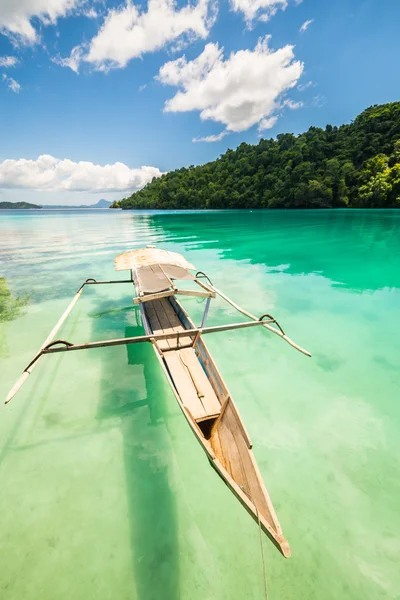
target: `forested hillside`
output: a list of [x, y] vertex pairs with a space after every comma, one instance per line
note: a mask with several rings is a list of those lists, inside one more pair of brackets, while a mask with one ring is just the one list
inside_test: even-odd
[[256, 145], [242, 144], [235, 150], [229, 150], [217, 160], [198, 167], [182, 168], [164, 175], [129, 197], [113, 204], [113, 208], [134, 209], [148, 208], [155, 209], [322, 208], [335, 207], [400, 207], [400, 101], [388, 104], [370, 107], [362, 113], [350, 124], [338, 127], [329, 125], [324, 129], [313, 127], [301, 135], [279, 134], [276, 139], [263, 139]]
[[0, 202], [0, 209], [40, 209], [43, 208], [39, 205], [21, 201], [22, 202], [10, 202], [6, 201], [4, 202]]

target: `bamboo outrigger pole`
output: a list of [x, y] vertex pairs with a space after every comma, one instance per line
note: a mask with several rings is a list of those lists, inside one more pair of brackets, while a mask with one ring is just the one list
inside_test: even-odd
[[[57, 333], [78, 301], [85, 285], [113, 284], [122, 283], [132, 283], [134, 279], [114, 281], [97, 281], [93, 279], [87, 279], [78, 290], [73, 299], [32, 360], [25, 369], [6, 397], [5, 404], [9, 402], [19, 390], [32, 372], [38, 361], [43, 355], [47, 354], [77, 350], [120, 345], [126, 345], [135, 343], [148, 342], [177, 337], [177, 342], [179, 347], [179, 335], [184, 336], [194, 335], [196, 341], [199, 335], [249, 327], [257, 325], [261, 325], [284, 340], [290, 345], [307, 356], [312, 357], [311, 353], [299, 346], [288, 337], [275, 319], [271, 315], [266, 314], [259, 318], [245, 310], [212, 285], [208, 277], [209, 285], [200, 282], [197, 275], [194, 281], [209, 292], [217, 294], [241, 313], [250, 318], [250, 322], [204, 328], [205, 319], [203, 318], [202, 326], [198, 328], [185, 330], [179, 334], [175, 333], [140, 336], [110, 340], [105, 340], [83, 344], [74, 344], [61, 340], [53, 341]], [[275, 324], [279, 329], [274, 328], [269, 324]], [[268, 321], [264, 321], [264, 317], [268, 317]], [[175, 288], [174, 293], [180, 293]], [[188, 296], [194, 292], [187, 292]], [[63, 346], [59, 346], [60, 342]], [[180, 346], [183, 348], [188, 346]]]
[[5, 401], [5, 405], [14, 397], [28, 377], [42, 356], [49, 354], [105, 347], [110, 347], [177, 338], [177, 349], [183, 349], [187, 347], [192, 347], [193, 343], [186, 345], [179, 346], [179, 338], [190, 336], [196, 336], [211, 333], [215, 333], [237, 329], [265, 325], [264, 321], [260, 320], [203, 328], [184, 329], [184, 331], [161, 334], [153, 334], [140, 336], [103, 340], [81, 344], [73, 344], [64, 340], [60, 340], [52, 341], [56, 333], [69, 314], [79, 298], [82, 290], [79, 290], [71, 303], [57, 324], [42, 345], [39, 351], [33, 358], [7, 396]]
[[[264, 315], [270, 317], [270, 321], [263, 323], [264, 327], [281, 338], [294, 348], [309, 357], [313, 357], [311, 353], [298, 345], [292, 340], [288, 337], [275, 319], [269, 315]], [[222, 292], [216, 288], [211, 283], [207, 286], [204, 286], [204, 284], [200, 283], [196, 276], [196, 280], [201, 286], [213, 291], [227, 302], [237, 310], [254, 321], [259, 321], [259, 318], [245, 310], [228, 297]], [[267, 324], [269, 323], [274, 323], [278, 326], [279, 330], [274, 328]]]
[[86, 284], [87, 285], [112, 284], [117, 283], [132, 283], [132, 280], [108, 281], [97, 281], [94, 279], [87, 279], [81, 286], [75, 295], [73, 299], [59, 320], [41, 346], [38, 352], [30, 363], [23, 372], [22, 374], [8, 394], [5, 401], [5, 405], [13, 398], [30, 375], [37, 363], [37, 360], [42, 354], [43, 349], [51, 342], [69, 315], [79, 299]]
[[[81, 287], [75, 295], [68, 307], [63, 314], [46, 339], [41, 346], [36, 356], [38, 359], [41, 354], [43, 350], [54, 338], [56, 334], [61, 327], [79, 299], [82, 293], [83, 288]], [[29, 376], [33, 370], [37, 363], [37, 360], [33, 360], [23, 372], [8, 394], [6, 398], [5, 403], [6, 404], [12, 399], [22, 386]]]

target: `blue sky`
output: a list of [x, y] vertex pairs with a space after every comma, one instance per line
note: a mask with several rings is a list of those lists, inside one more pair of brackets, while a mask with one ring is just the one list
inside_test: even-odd
[[0, 200], [74, 204], [95, 202], [101, 197], [111, 199], [124, 197], [162, 172], [183, 166], [207, 162], [244, 141], [256, 144], [260, 137], [273, 137], [282, 132], [300, 133], [312, 125], [340, 124], [348, 122], [369, 105], [400, 100], [398, 69], [400, 54], [400, 3], [394, 0], [337, 0], [333, 3], [314, 0], [192, 0], [191, 4], [161, 0], [140, 3], [93, 0], [0, 0]]

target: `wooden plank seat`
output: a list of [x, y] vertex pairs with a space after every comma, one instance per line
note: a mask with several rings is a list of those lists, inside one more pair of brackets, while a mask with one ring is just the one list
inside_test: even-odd
[[[186, 335], [181, 335], [185, 330], [183, 326], [168, 300], [167, 298], [163, 298], [148, 302], [144, 305], [149, 322], [153, 333], [169, 333], [174, 332], [179, 333], [179, 343], [183, 345], [187, 345], [191, 343], [191, 337]], [[161, 350], [165, 350], [177, 346], [178, 336], [177, 337], [165, 340], [160, 340], [158, 343]]]
[[[177, 338], [157, 341], [161, 351], [165, 351], [163, 357], [177, 391], [183, 403], [190, 411], [196, 421], [200, 421], [218, 416], [221, 406], [209, 380], [193, 348], [177, 349]], [[184, 328], [168, 299], [164, 298], [146, 303], [146, 311], [153, 333], [185, 332]], [[188, 345], [192, 340], [191, 336], [179, 335], [179, 344]]]
[[181, 398], [184, 405], [188, 408], [196, 421], [201, 421], [209, 418], [218, 416], [221, 408], [220, 404], [210, 383], [201, 365], [193, 348], [186, 349], [170, 353], [163, 355], [176, 388]]

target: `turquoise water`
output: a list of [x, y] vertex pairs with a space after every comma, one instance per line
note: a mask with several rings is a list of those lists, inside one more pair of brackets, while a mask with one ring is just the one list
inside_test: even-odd
[[[8, 301], [9, 310], [0, 314], [0, 397], [4, 397], [86, 277], [112, 279], [125, 276], [114, 272], [113, 259], [117, 253], [152, 243], [182, 253], [201, 270], [207, 272], [215, 285], [256, 314], [272, 313], [294, 340], [314, 353], [310, 360], [265, 331], [252, 329], [207, 336], [208, 345], [234, 397], [254, 443], [254, 451], [293, 555], [285, 561], [265, 537], [264, 543], [270, 600], [368, 600], [400, 598], [400, 511], [400, 372], [400, 211], [366, 211], [187, 213], [133, 213], [117, 211], [7, 212], [0, 213], [0, 274], [9, 290], [25, 306]], [[9, 406], [0, 408], [0, 600], [115, 600], [165, 600], [258, 599], [264, 598], [258, 528], [216, 475], [189, 429], [159, 369], [150, 346], [100, 349], [45, 357]], [[143, 333], [132, 304], [131, 285], [88, 287], [59, 336], [75, 342]], [[242, 320], [230, 306], [216, 299], [208, 324]], [[188, 298], [185, 306], [199, 323], [204, 301]]]

